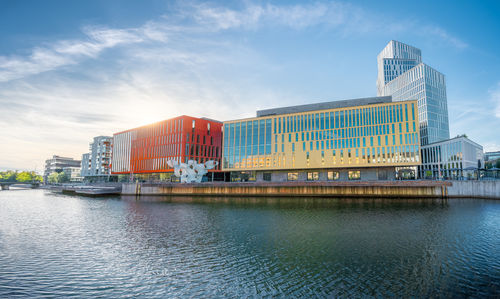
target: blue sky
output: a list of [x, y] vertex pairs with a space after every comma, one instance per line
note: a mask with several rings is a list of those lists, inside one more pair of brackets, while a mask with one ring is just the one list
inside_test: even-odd
[[183, 114], [225, 120], [253, 116], [258, 109], [371, 96], [376, 96], [376, 56], [392, 38], [422, 49], [424, 62], [446, 75], [451, 136], [464, 133], [489, 150], [500, 150], [500, 81], [500, 5], [497, 1], [414, 1], [403, 4], [399, 1], [247, 1], [240, 2], [156, 1], [0, 1], [0, 169], [42, 169], [44, 160], [54, 154], [81, 158], [93, 136], [109, 135], [122, 130]]

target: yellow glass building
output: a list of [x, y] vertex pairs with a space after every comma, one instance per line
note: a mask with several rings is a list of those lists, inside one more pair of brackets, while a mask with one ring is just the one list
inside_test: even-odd
[[224, 122], [223, 155], [222, 170], [230, 171], [232, 181], [249, 180], [279, 181], [292, 180], [309, 180], [390, 179], [415, 173], [416, 166], [421, 164], [418, 111], [417, 101], [408, 101], [392, 102], [391, 97], [376, 97], [271, 109], [258, 111], [257, 117]]

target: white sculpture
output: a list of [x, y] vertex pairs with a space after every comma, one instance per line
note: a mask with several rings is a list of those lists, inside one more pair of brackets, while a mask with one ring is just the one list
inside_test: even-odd
[[203, 175], [204, 175], [208, 172], [207, 169], [211, 169], [217, 166], [218, 162], [212, 160], [208, 161], [203, 164], [198, 164], [195, 160], [190, 160], [186, 163], [180, 163], [175, 160], [168, 160], [167, 165], [172, 168], [174, 168], [174, 172], [176, 176], [180, 177], [182, 183], [189, 183], [196, 182], [200, 183], [202, 179]]

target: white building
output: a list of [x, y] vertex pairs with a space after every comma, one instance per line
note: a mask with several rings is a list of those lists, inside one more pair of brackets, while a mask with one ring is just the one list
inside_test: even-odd
[[66, 167], [77, 167], [79, 170], [81, 165], [81, 160], [75, 160], [72, 158], [59, 156], [57, 155], [53, 155], [52, 158], [47, 159], [45, 163], [45, 168], [43, 177], [45, 184], [46, 182], [47, 184], [49, 175], [55, 172], [61, 172]]
[[93, 142], [89, 146], [89, 153], [87, 153], [82, 155], [81, 176], [87, 179], [94, 179], [101, 180], [106, 179], [110, 176], [111, 172], [110, 166], [111, 160], [111, 151], [112, 137], [106, 136], [98, 136], [93, 138]]
[[482, 168], [484, 167], [483, 152], [483, 147], [464, 136], [459, 136], [451, 139], [422, 146], [422, 164], [419, 168], [419, 176], [422, 178], [451, 178], [468, 177], [474, 175], [474, 171], [478, 168], [478, 160]]
[[67, 176], [70, 182], [80, 182], [84, 179], [83, 178], [80, 174], [81, 174], [81, 168], [79, 167], [65, 167], [64, 166], [63, 171]]
[[377, 92], [378, 96], [392, 96], [393, 101], [418, 100], [418, 105], [420, 125], [420, 136], [422, 145], [438, 142], [444, 140], [449, 139], [449, 128], [445, 76], [422, 62], [421, 54], [421, 50], [397, 41], [390, 41], [377, 57], [378, 67]]

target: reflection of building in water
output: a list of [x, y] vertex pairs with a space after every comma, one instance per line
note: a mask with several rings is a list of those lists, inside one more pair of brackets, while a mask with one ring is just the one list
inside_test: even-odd
[[420, 177], [427, 178], [427, 177], [438, 178], [454, 178], [472, 175], [476, 168], [484, 166], [483, 153], [483, 147], [464, 136], [461, 136], [443, 141], [430, 144], [422, 147], [422, 156], [423, 164], [419, 167]]
[[360, 180], [395, 179], [397, 170], [408, 169], [415, 175], [416, 166], [420, 164], [420, 149], [419, 126], [417, 101], [408, 101], [392, 102], [390, 97], [378, 97], [361, 99], [338, 101], [257, 111], [257, 117], [224, 122], [223, 163], [223, 170], [231, 172], [232, 181], [261, 180], [267, 181], [324, 180]]

